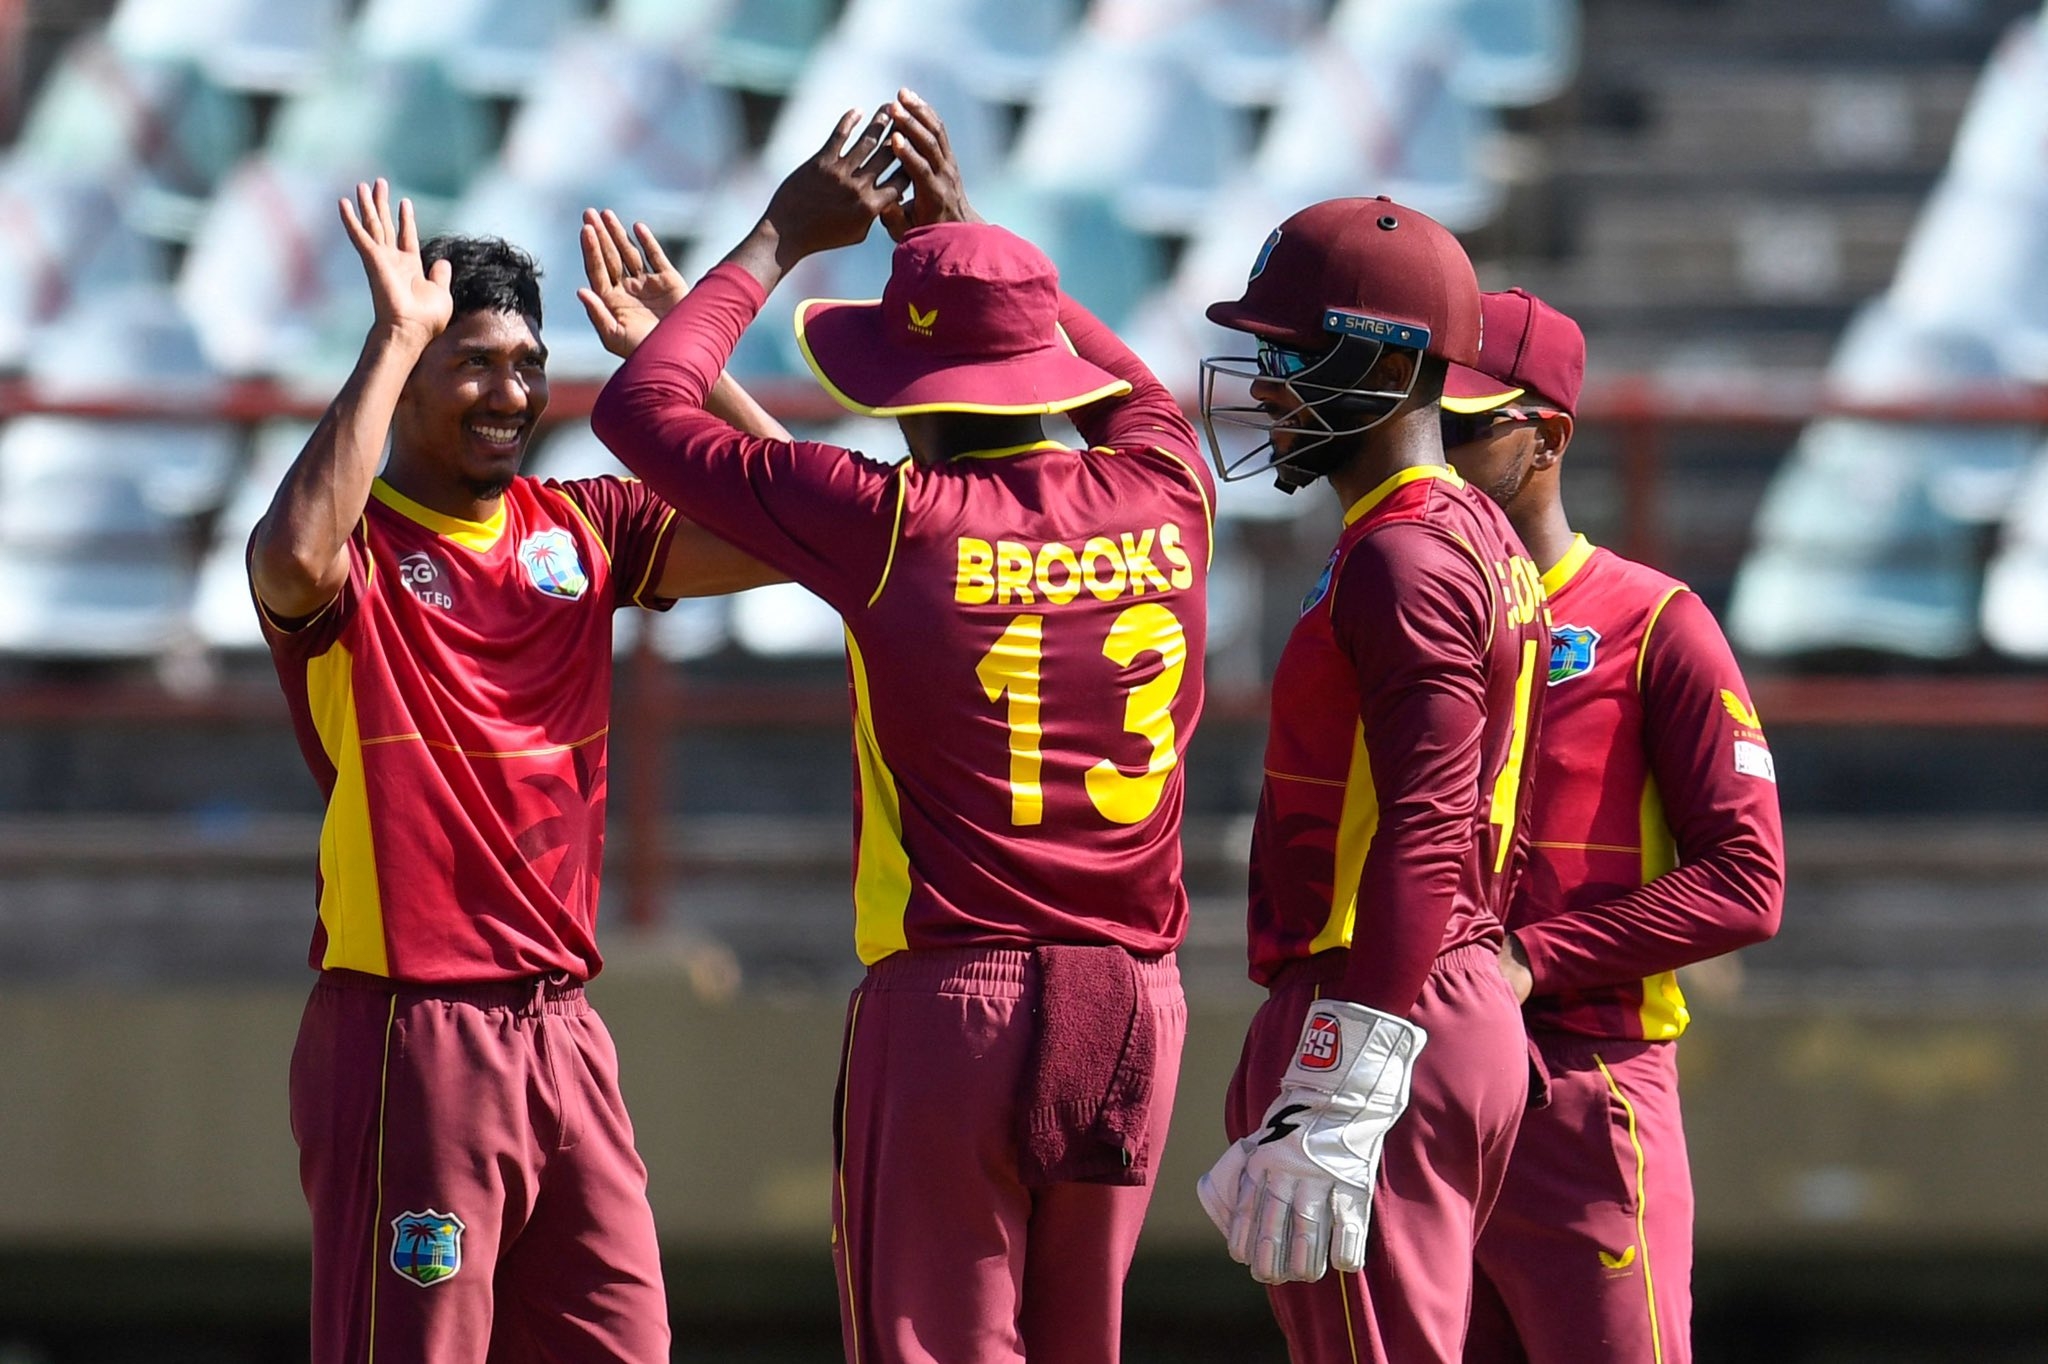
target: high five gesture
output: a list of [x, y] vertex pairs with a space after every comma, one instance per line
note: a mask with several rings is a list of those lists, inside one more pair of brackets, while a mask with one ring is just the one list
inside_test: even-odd
[[423, 347], [444, 329], [452, 317], [451, 268], [447, 261], [437, 261], [430, 270], [423, 267], [414, 210], [409, 199], [400, 199], [396, 214], [392, 213], [388, 181], [379, 177], [373, 185], [357, 183], [354, 202], [344, 199], [339, 204], [343, 226], [364, 264], [377, 324]]

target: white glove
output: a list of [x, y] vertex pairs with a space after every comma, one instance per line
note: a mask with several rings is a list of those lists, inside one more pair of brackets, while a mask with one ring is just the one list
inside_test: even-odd
[[1320, 1280], [1327, 1267], [1354, 1273], [1364, 1266], [1371, 1199], [1385, 1135], [1408, 1105], [1413, 1064], [1428, 1039], [1424, 1030], [1403, 1019], [1348, 1001], [1318, 1000], [1310, 1009], [1295, 1056], [1283, 1078], [1280, 1095], [1267, 1110], [1264, 1129], [1233, 1144], [1197, 1186], [1204, 1210], [1228, 1240], [1230, 1253], [1261, 1283]]

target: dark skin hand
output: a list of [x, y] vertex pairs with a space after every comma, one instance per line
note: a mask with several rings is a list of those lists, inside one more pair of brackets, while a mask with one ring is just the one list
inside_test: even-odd
[[936, 110], [914, 92], [905, 87], [883, 110], [895, 123], [887, 146], [911, 181], [912, 194], [881, 214], [881, 221], [894, 240], [900, 240], [910, 230], [939, 223], [984, 221], [969, 203], [947, 131]]
[[877, 218], [896, 205], [902, 196], [901, 180], [880, 183], [893, 158], [881, 145], [890, 119], [886, 111], [878, 109], [849, 147], [846, 140], [862, 122], [858, 110], [847, 110], [820, 150], [790, 173], [776, 189], [758, 225], [725, 259], [753, 276], [765, 291], [772, 291], [790, 269], [809, 255], [863, 242]]

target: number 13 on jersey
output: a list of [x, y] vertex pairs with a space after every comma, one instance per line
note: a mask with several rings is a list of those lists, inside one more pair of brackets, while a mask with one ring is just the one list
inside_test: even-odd
[[[1168, 776], [1178, 761], [1171, 707], [1181, 687], [1187, 661], [1187, 642], [1180, 621], [1161, 603], [1144, 603], [1128, 607], [1116, 617], [1100, 647], [1104, 657], [1124, 669], [1146, 654], [1157, 654], [1163, 666], [1155, 676], [1125, 691], [1123, 729], [1150, 742], [1149, 756], [1143, 774], [1129, 775], [1106, 757], [1087, 767], [1082, 782], [1093, 807], [1107, 820], [1124, 826], [1144, 821], [1158, 807]], [[1042, 728], [1040, 713], [1045, 614], [1026, 613], [1015, 616], [975, 668], [987, 700], [1005, 704], [1011, 824], [1018, 827], [1041, 825], [1044, 815]], [[1115, 698], [1104, 696], [1101, 704], [1113, 707]], [[1078, 620], [1065, 628], [1083, 628]]]

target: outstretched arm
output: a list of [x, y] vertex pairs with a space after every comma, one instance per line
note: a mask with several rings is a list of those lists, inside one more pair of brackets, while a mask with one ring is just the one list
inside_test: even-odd
[[880, 208], [895, 201], [897, 190], [875, 184], [889, 158], [876, 156], [887, 117], [878, 115], [849, 148], [845, 144], [861, 119], [849, 110], [822, 148], [783, 181], [756, 228], [723, 262], [706, 273], [649, 334], [606, 386], [592, 413], [593, 428], [610, 449], [676, 510], [844, 609], [869, 601], [883, 577], [893, 539], [898, 473], [831, 447], [754, 436], [713, 413], [709, 396], [742, 333], [785, 272], [807, 254], [863, 240]]
[[781, 181], [759, 223], [722, 262], [746, 272], [769, 294], [798, 262], [812, 254], [864, 242], [875, 220], [900, 202], [900, 185], [879, 183], [894, 157], [883, 145], [891, 119], [886, 108], [875, 113], [849, 147], [847, 140], [862, 119], [857, 110], [847, 110], [820, 151]]
[[[1193, 429], [1173, 396], [1136, 354], [1080, 303], [1061, 292], [1059, 321], [1076, 354], [1132, 385], [1130, 394], [1104, 400], [1067, 414], [1087, 442], [1102, 446], [1158, 445], [1189, 458], [1199, 480], [1208, 478]], [[910, 181], [910, 196], [882, 214], [882, 221], [894, 237], [932, 223], [984, 221], [968, 199], [947, 131], [936, 109], [906, 87], [885, 110], [896, 123], [888, 143]]]
[[[671, 262], [651, 229], [643, 222], [635, 222], [630, 235], [615, 211], [586, 209], [580, 238], [588, 285], [577, 293], [604, 347], [622, 359], [628, 357], [688, 291], [688, 282]], [[789, 440], [791, 434], [730, 375], [722, 372], [705, 400], [707, 411], [741, 430], [770, 439]]]
[[393, 215], [387, 182], [380, 178], [373, 185], [357, 184], [354, 204], [344, 199], [339, 206], [344, 227], [365, 266], [375, 318], [355, 368], [280, 485], [252, 538], [249, 565], [253, 589], [265, 609], [285, 621], [310, 616], [335, 598], [348, 574], [347, 539], [363, 515], [401, 392], [418, 359], [452, 318], [451, 267], [444, 261], [424, 270], [411, 202], [402, 199]]

